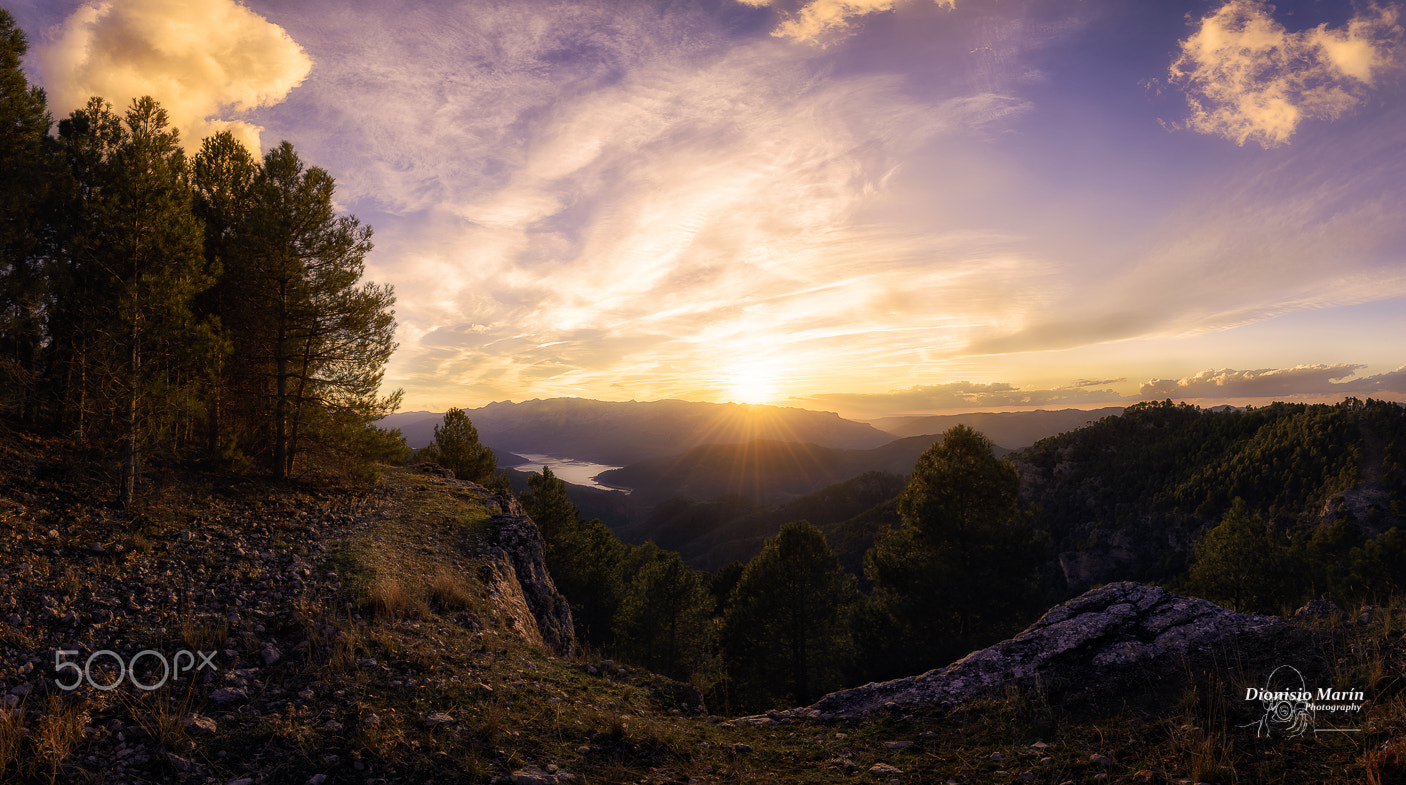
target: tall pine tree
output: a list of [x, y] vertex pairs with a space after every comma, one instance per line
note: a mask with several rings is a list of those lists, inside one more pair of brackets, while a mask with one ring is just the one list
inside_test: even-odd
[[[72, 303], [53, 313], [52, 332], [69, 346], [68, 362], [76, 366], [78, 386], [80, 435], [106, 437], [119, 443], [122, 457], [119, 493], [124, 505], [133, 503], [144, 454], [153, 445], [176, 449], [190, 440], [200, 400], [195, 388], [217, 349], [210, 324], [198, 321], [192, 307], [196, 296], [213, 284], [214, 274], [203, 255], [201, 227], [195, 215], [185, 156], [165, 111], [152, 98], [137, 98], [120, 122], [99, 98], [60, 126], [71, 178], [62, 249], [63, 277]], [[97, 431], [84, 434], [84, 424], [91, 404]]]
[[1045, 539], [1033, 529], [1032, 516], [1019, 499], [1019, 478], [1011, 462], [996, 457], [990, 440], [967, 426], [956, 426], [920, 457], [898, 504], [903, 526], [880, 531], [865, 558], [865, 574], [873, 584], [871, 628], [865, 642], [877, 649], [869, 655], [880, 677], [916, 672], [938, 666], [1017, 629], [1029, 620], [1024, 617], [1044, 601], [1039, 582]]
[[195, 210], [204, 227], [204, 248], [208, 264], [223, 271], [216, 284], [199, 299], [200, 311], [218, 320], [224, 349], [211, 373], [214, 382], [209, 397], [206, 439], [209, 451], [231, 461], [243, 457], [240, 447], [255, 441], [261, 375], [240, 371], [258, 367], [257, 358], [249, 355], [250, 343], [242, 340], [237, 346], [229, 340], [234, 333], [246, 332], [253, 316], [248, 298], [241, 291], [242, 275], [248, 268], [239, 261], [241, 232], [253, 229], [248, 223], [252, 202], [252, 187], [260, 166], [252, 154], [227, 130], [205, 139], [193, 163], [193, 184], [196, 194]]
[[51, 124], [43, 91], [29, 84], [20, 65], [28, 43], [8, 11], [0, 8], [0, 408], [11, 408], [19, 415], [30, 419], [37, 413], [34, 401], [40, 350], [44, 339], [42, 325], [45, 294], [45, 277], [43, 267], [41, 209], [52, 178], [50, 141], [47, 136]]
[[544, 466], [541, 474], [531, 474], [528, 479], [529, 493], [521, 497], [524, 509], [543, 532], [548, 568], [559, 589], [569, 602], [578, 640], [601, 648], [609, 642], [613, 623], [624, 589], [622, 566], [628, 547], [616, 538], [609, 528], [598, 519], [580, 521], [578, 509], [567, 495], [566, 483], [553, 475], [549, 467]]
[[841, 684], [842, 672], [853, 652], [847, 612], [859, 598], [854, 577], [845, 572], [820, 531], [804, 520], [785, 524], [743, 570], [724, 619], [724, 640], [733, 690], [754, 708], [766, 708], [777, 700], [790, 705], [804, 705]]
[[336, 216], [333, 207], [334, 180], [323, 168], [305, 167], [290, 143], [285, 142], [267, 153], [251, 187], [251, 204], [236, 246], [226, 261], [231, 296], [241, 299], [247, 311], [229, 328], [236, 356], [249, 358], [248, 372], [262, 376], [257, 407], [266, 425], [266, 452], [275, 478], [289, 477], [308, 431], [315, 437], [340, 428], [357, 429], [395, 409], [400, 392], [381, 399], [379, 393], [384, 367], [395, 347], [392, 288], [361, 282], [365, 256], [371, 249], [371, 230], [350, 216]]

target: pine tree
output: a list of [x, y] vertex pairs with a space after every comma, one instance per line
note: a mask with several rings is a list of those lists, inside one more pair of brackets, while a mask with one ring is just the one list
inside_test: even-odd
[[529, 492], [520, 498], [524, 509], [538, 526], [547, 542], [556, 539], [559, 533], [566, 533], [579, 519], [579, 510], [568, 496], [565, 482], [556, 477], [548, 466], [543, 466], [541, 474], [533, 473], [528, 478]]
[[736, 693], [745, 696], [754, 708], [762, 708], [777, 699], [790, 705], [806, 705], [823, 693], [840, 686], [842, 671], [852, 654], [847, 612], [858, 598], [854, 577], [844, 571], [820, 531], [804, 520], [785, 524], [777, 535], [767, 540], [762, 550], [743, 570], [724, 620], [724, 638], [732, 684]]
[[[423, 456], [454, 472], [456, 478], [482, 483], [492, 481], [496, 471], [496, 458], [490, 448], [480, 443], [478, 432], [465, 412], [457, 407], [447, 410], [440, 425], [435, 426], [433, 440]], [[552, 486], [547, 482], [538, 493], [550, 490]], [[557, 519], [554, 517], [546, 522], [550, 525]], [[564, 498], [564, 487], [560, 495]]]
[[570, 603], [578, 640], [602, 647], [609, 642], [613, 621], [621, 600], [623, 589], [621, 570], [626, 548], [599, 519], [581, 521], [577, 507], [567, 496], [566, 483], [553, 475], [545, 465], [541, 474], [531, 474], [528, 479], [530, 492], [521, 498], [524, 509], [542, 532], [545, 544], [547, 566], [558, 588]]
[[71, 181], [61, 254], [70, 304], [54, 311], [51, 332], [69, 347], [68, 362], [78, 367], [80, 437], [90, 401], [101, 434], [119, 441], [122, 458], [119, 494], [125, 506], [133, 503], [145, 450], [156, 444], [175, 451], [191, 436], [194, 416], [201, 402], [194, 389], [217, 347], [210, 325], [196, 320], [192, 307], [195, 297], [210, 286], [215, 277], [204, 259], [200, 224], [194, 214], [185, 156], [165, 112], [151, 97], [136, 99], [120, 122], [99, 98], [65, 122], [60, 129]]
[[638, 567], [627, 565], [626, 570], [633, 575], [615, 620], [616, 643], [623, 656], [655, 672], [686, 682], [703, 665], [711, 629], [709, 613], [712, 603], [699, 574], [685, 565], [678, 554], [661, 550], [647, 543], [631, 555]]
[[56, 401], [55, 419], [59, 427], [82, 443], [94, 436], [94, 422], [102, 395], [101, 376], [101, 331], [108, 328], [109, 279], [96, 258], [96, 250], [104, 244], [107, 219], [103, 202], [110, 189], [112, 161], [127, 137], [121, 120], [106, 102], [96, 97], [58, 124], [60, 162], [52, 223], [55, 251], [49, 271], [46, 330], [51, 339], [46, 381]]
[[28, 44], [9, 12], [0, 7], [0, 407], [13, 407], [20, 416], [30, 418], [37, 414], [34, 402], [40, 353], [43, 342], [44, 283], [42, 209], [52, 177], [52, 151], [48, 133], [51, 123], [43, 90], [29, 85], [20, 65]]
[[334, 180], [324, 169], [306, 167], [287, 141], [267, 153], [251, 187], [251, 204], [234, 250], [226, 260], [230, 295], [247, 303], [247, 318], [230, 325], [235, 356], [251, 358], [247, 371], [261, 376], [260, 420], [266, 424], [265, 450], [276, 479], [289, 477], [304, 440], [358, 428], [396, 409], [400, 393], [378, 398], [385, 365], [395, 348], [392, 288], [360, 281], [372, 231], [350, 216], [336, 216], [333, 207]]
[[263, 376], [246, 370], [259, 367], [259, 358], [253, 351], [249, 341], [239, 341], [236, 355], [232, 334], [249, 335], [251, 325], [258, 317], [241, 288], [246, 283], [241, 277], [249, 268], [238, 259], [241, 247], [241, 232], [253, 229], [247, 224], [253, 204], [252, 189], [259, 166], [251, 153], [227, 130], [205, 140], [193, 163], [193, 184], [196, 194], [195, 210], [204, 227], [204, 248], [208, 264], [223, 271], [213, 287], [198, 300], [201, 312], [218, 320], [224, 350], [216, 366], [210, 369], [214, 383], [209, 393], [209, 414], [206, 437], [208, 451], [235, 463], [244, 458], [241, 448], [257, 440]]
[[1188, 590], [1209, 599], [1227, 602], [1237, 611], [1277, 612], [1285, 602], [1292, 606], [1297, 600], [1298, 587], [1287, 540], [1275, 533], [1272, 525], [1250, 512], [1244, 500], [1237, 497], [1221, 523], [1206, 532], [1197, 543], [1194, 560], [1190, 567], [1187, 582]]
[[989, 440], [967, 426], [957, 426], [920, 457], [898, 504], [903, 526], [879, 532], [865, 559], [865, 573], [875, 588], [870, 608], [877, 615], [884, 651], [874, 654], [881, 670], [891, 673], [927, 669], [1016, 630], [1029, 619], [1025, 617], [1044, 602], [1039, 579], [1044, 540], [1032, 527], [1032, 516], [1019, 500], [1019, 478], [1011, 462], [997, 458]]

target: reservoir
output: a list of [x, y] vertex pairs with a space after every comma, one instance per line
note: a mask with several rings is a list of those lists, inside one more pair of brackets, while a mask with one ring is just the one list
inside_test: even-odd
[[568, 483], [606, 490], [618, 490], [597, 483], [594, 478], [602, 472], [621, 467], [596, 463], [575, 459], [548, 455], [517, 453], [527, 462], [508, 467], [522, 471], [539, 472], [544, 465], [550, 468], [555, 476]]

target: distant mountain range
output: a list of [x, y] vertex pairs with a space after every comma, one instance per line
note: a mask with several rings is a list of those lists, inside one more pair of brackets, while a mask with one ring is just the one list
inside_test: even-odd
[[[650, 504], [678, 495], [701, 500], [727, 495], [740, 495], [765, 504], [783, 503], [869, 472], [884, 472], [906, 476], [924, 451], [942, 438], [940, 434], [896, 439], [881, 447], [865, 450], [844, 450], [803, 443], [758, 440], [740, 444], [715, 444], [695, 446], [682, 454], [646, 460], [602, 473], [597, 479], [601, 484], [630, 489], [640, 504]], [[998, 447], [1000, 455], [1010, 451]]]
[[1078, 429], [1109, 416], [1116, 416], [1124, 411], [1124, 407], [1108, 407], [1092, 410], [1065, 409], [1012, 412], [983, 412], [948, 415], [893, 417], [872, 420], [869, 424], [899, 437], [940, 434], [959, 424], [966, 425], [982, 433], [995, 444], [1013, 450], [1025, 448], [1044, 438]]
[[[480, 440], [496, 451], [552, 455], [618, 466], [680, 453], [702, 444], [737, 444], [760, 440], [806, 443], [838, 449], [870, 449], [894, 440], [892, 435], [867, 424], [844, 419], [833, 413], [772, 406], [704, 403], [677, 400], [613, 402], [568, 398], [496, 403], [465, 411], [479, 432]], [[430, 444], [434, 427], [442, 422], [442, 413], [408, 412], [391, 415], [380, 422], [383, 427], [399, 428], [412, 449]]]
[[[743, 444], [754, 441], [801, 443], [842, 450], [872, 450], [904, 437], [940, 435], [959, 423], [978, 429], [1000, 447], [1018, 450], [1046, 437], [1073, 430], [1123, 410], [1118, 406], [1088, 411], [1071, 409], [885, 418], [868, 423], [844, 419], [833, 413], [778, 406], [703, 403], [678, 400], [611, 402], [572, 398], [558, 398], [517, 403], [497, 402], [466, 411], [484, 443], [500, 453], [545, 454], [619, 466], [684, 453], [696, 446], [711, 444]], [[442, 422], [442, 413], [419, 411], [393, 414], [380, 422], [383, 427], [399, 428], [412, 448], [424, 447], [432, 440], [434, 427]]]
[[[872, 471], [906, 477], [919, 456], [953, 426], [965, 423], [989, 436], [1002, 454], [1121, 412], [1121, 408], [968, 414], [891, 418], [868, 423], [847, 420], [833, 413], [772, 406], [702, 403], [677, 400], [613, 402], [568, 398], [498, 403], [466, 411], [484, 443], [495, 450], [501, 467], [520, 463], [515, 454], [541, 454], [624, 467], [601, 474], [597, 481], [631, 491], [630, 496], [570, 485], [572, 500], [623, 533], [629, 530], [642, 540], [652, 535], [645, 522], [654, 506], [677, 496], [702, 501], [735, 494], [762, 505], [784, 504]], [[443, 414], [422, 411], [394, 414], [379, 424], [400, 429], [412, 448], [428, 445]], [[515, 482], [525, 487], [525, 474], [509, 471]]]

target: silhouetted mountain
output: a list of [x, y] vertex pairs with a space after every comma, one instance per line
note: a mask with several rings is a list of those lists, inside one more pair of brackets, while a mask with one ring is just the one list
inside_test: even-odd
[[[843, 450], [816, 445], [769, 441], [698, 446], [679, 455], [650, 459], [600, 474], [597, 481], [630, 490], [641, 504], [651, 504], [677, 495], [702, 500], [727, 495], [740, 495], [761, 503], [780, 504], [871, 471], [905, 475], [911, 471], [919, 456], [941, 438], [939, 434], [898, 439], [875, 449]], [[1009, 452], [998, 447], [997, 454]]]
[[894, 435], [902, 437], [942, 433], [959, 424], [967, 425], [984, 434], [995, 444], [1014, 450], [1030, 446], [1041, 439], [1077, 429], [1108, 416], [1123, 412], [1123, 407], [1109, 407], [1092, 410], [1067, 409], [1051, 411], [1041, 410], [1022, 412], [983, 412], [946, 415], [891, 417], [870, 421], [871, 425]]
[[[833, 413], [772, 406], [702, 403], [677, 400], [613, 402], [571, 398], [525, 401], [521, 403], [497, 402], [466, 411], [478, 431], [481, 441], [497, 451], [563, 456], [612, 465], [628, 465], [642, 460], [677, 454], [699, 444], [738, 444], [755, 440], [808, 443], [837, 449], [868, 449], [890, 442], [893, 436], [867, 424], [846, 420]], [[382, 427], [399, 428], [412, 448], [427, 445], [443, 415], [425, 412], [395, 414], [379, 422]]]

